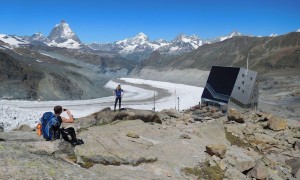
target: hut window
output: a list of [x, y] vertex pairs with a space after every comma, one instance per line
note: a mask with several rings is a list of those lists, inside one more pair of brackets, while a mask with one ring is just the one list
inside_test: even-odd
[[240, 87], [238, 87], [238, 90], [240, 90]]
[[254, 80], [252, 79], [254, 78], [250, 77], [251, 80]]
[[244, 84], [244, 81], [242, 81], [242, 84]]
[[241, 91], [244, 93], [244, 90]]
[[242, 77], [244, 77], [244, 74], [242, 74]]

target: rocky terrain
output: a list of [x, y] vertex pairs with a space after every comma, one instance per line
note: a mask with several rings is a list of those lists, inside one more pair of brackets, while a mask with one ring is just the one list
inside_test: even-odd
[[190, 109], [180, 112], [171, 109], [158, 112], [130, 109], [115, 112], [108, 108], [84, 118], [76, 119], [75, 124], [64, 124], [65, 127], [72, 126], [76, 129], [79, 138], [83, 139], [85, 144], [74, 147], [62, 140], [45, 141], [36, 135], [32, 129], [24, 125], [13, 131], [0, 133], [0, 154], [1, 158], [0, 179], [38, 179], [42, 177], [49, 179], [191, 179], [300, 179], [300, 124], [295, 121], [289, 121], [264, 112], [239, 112], [233, 109], [225, 114], [215, 107], [196, 106]]

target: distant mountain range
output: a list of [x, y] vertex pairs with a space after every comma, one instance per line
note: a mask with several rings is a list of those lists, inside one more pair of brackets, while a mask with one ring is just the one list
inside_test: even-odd
[[152, 41], [143, 33], [138, 33], [135, 37], [129, 38], [111, 43], [96, 43], [86, 44], [81, 41], [74, 31], [73, 32], [68, 23], [62, 20], [60, 24], [55, 25], [55, 26], [47, 37], [40, 33], [36, 33], [31, 36], [15, 36], [0, 34], [0, 40], [7, 44], [9, 46], [22, 46], [31, 44], [36, 45], [52, 47], [58, 47], [72, 49], [78, 49], [103, 51], [112, 53], [116, 53], [130, 60], [140, 60], [147, 59], [153, 51], [158, 51], [163, 54], [178, 55], [184, 54], [192, 51], [196, 49], [204, 44], [209, 44], [222, 41], [235, 36], [241, 36], [242, 34], [238, 32], [234, 32], [229, 35], [207, 40], [201, 40], [198, 36], [194, 35], [190, 36], [182, 34], [179, 34], [174, 40], [170, 41], [162, 39]]
[[[142, 32], [138, 34], [134, 37], [110, 43], [93, 43], [87, 44], [82, 42], [66, 21], [62, 20], [61, 23], [55, 25], [55, 26], [47, 37], [40, 33], [36, 33], [31, 36], [20, 36], [0, 35], [0, 40], [12, 46], [28, 45], [32, 44], [41, 46], [56, 47], [71, 49], [80, 49], [88, 51], [102, 51], [121, 55], [121, 56], [134, 61], [148, 59], [153, 51], [157, 51], [161, 54], [172, 55], [181, 55], [192, 51], [196, 49], [205, 44], [210, 44], [223, 41], [237, 36], [246, 36], [236, 31], [235, 31], [225, 36], [209, 39], [201, 39], [198, 35], [187, 36], [189, 35], [180, 34], [170, 41], [162, 39], [156, 40], [151, 40]], [[276, 34], [271, 34], [270, 37], [279, 36]]]

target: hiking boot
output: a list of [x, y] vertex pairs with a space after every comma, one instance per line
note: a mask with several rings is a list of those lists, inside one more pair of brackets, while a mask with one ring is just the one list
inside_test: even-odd
[[84, 144], [83, 140], [79, 139], [78, 139], [75, 141], [71, 142], [71, 143], [74, 148], [77, 144], [78, 145]]
[[77, 139], [77, 140], [80, 144], [84, 144], [83, 140], [81, 139]]

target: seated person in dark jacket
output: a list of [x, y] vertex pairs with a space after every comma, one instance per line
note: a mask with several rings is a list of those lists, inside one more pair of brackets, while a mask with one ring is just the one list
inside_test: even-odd
[[[83, 144], [83, 141], [81, 139], [77, 139], [76, 136], [75, 129], [72, 127], [66, 128], [60, 128], [60, 127], [63, 122], [66, 123], [73, 123], [74, 121], [73, 115], [71, 114], [70, 110], [66, 109], [63, 109], [62, 106], [55, 106], [54, 108], [54, 112], [59, 122], [59, 124], [57, 127], [53, 128], [54, 133], [56, 138], [60, 138], [60, 134], [64, 140], [69, 142], [74, 146], [78, 145]], [[67, 114], [69, 118], [62, 117], [59, 115], [61, 115], [64, 110]], [[70, 135], [71, 139], [69, 137]]]

